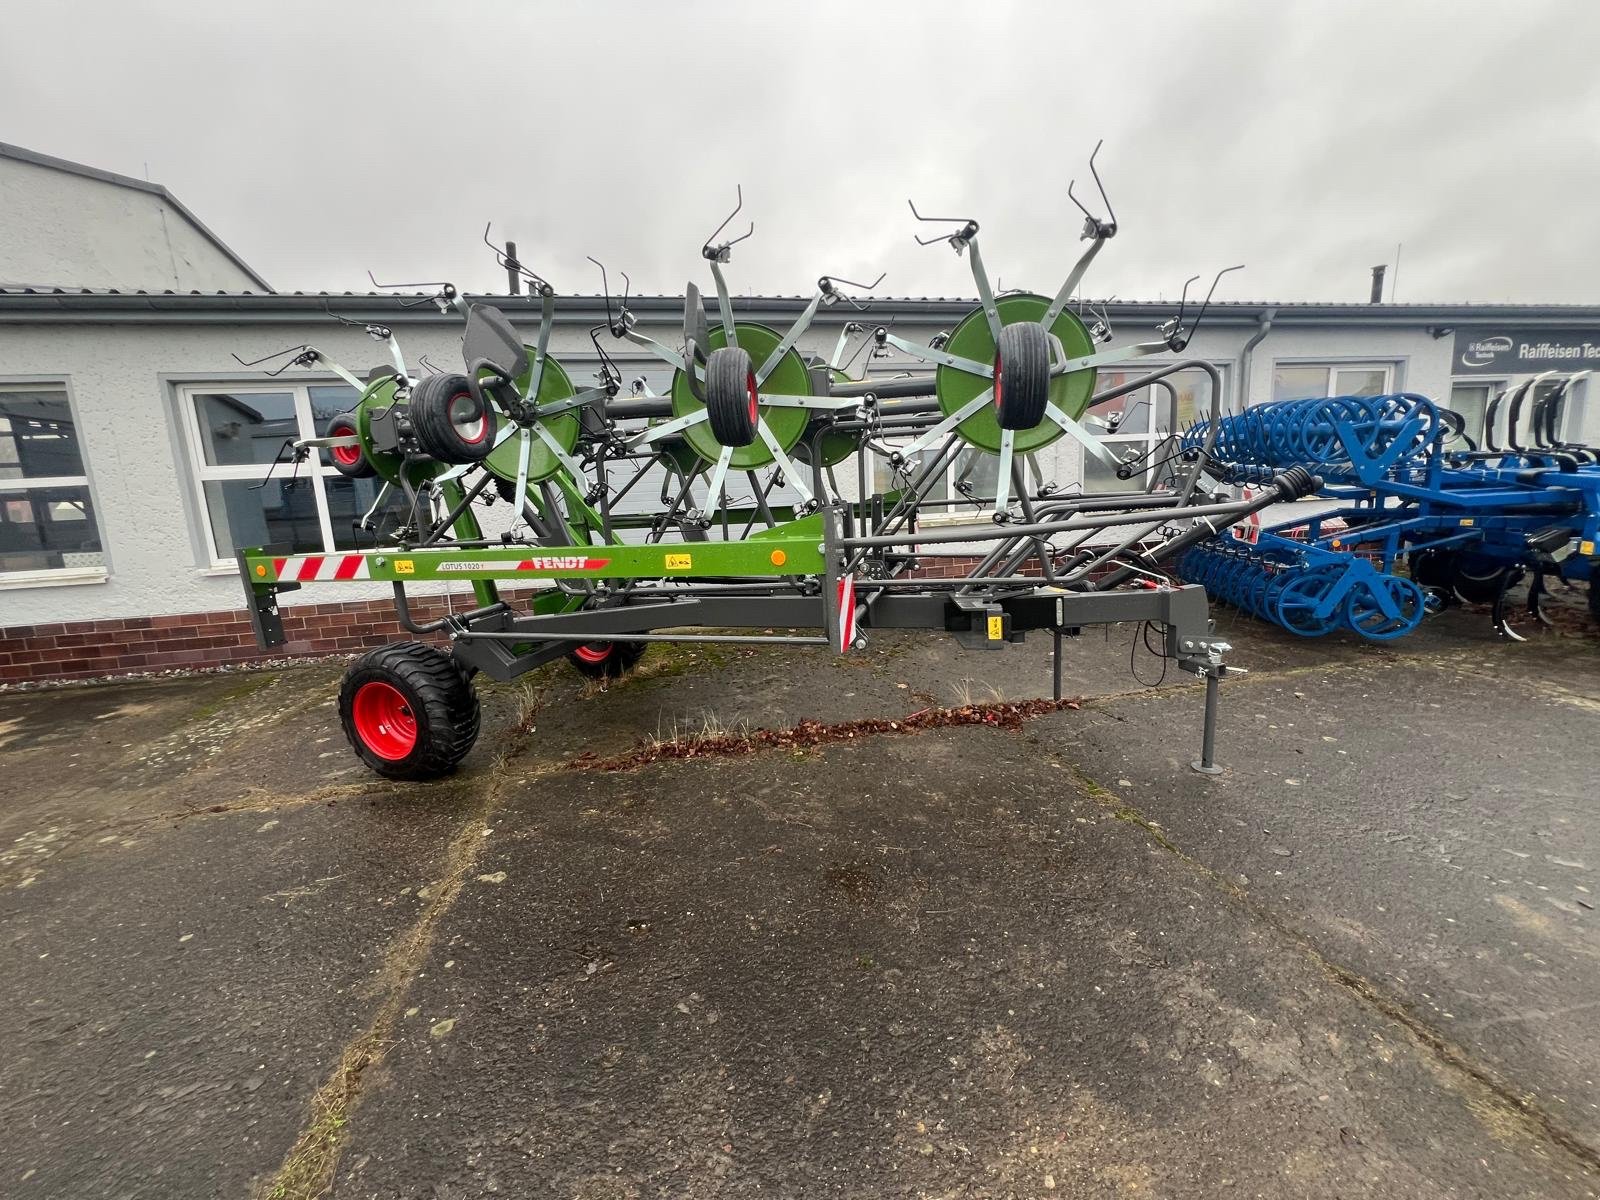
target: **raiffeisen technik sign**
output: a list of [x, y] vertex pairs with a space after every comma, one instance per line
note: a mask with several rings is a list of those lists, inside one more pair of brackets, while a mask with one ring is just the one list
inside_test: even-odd
[[1572, 372], [1600, 368], [1600, 330], [1518, 330], [1502, 333], [1484, 329], [1456, 331], [1454, 374], [1492, 374], [1509, 376], [1549, 371]]

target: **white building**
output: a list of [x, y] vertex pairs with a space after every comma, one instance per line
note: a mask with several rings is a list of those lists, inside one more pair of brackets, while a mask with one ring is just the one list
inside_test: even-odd
[[[283, 438], [315, 435], [355, 394], [332, 375], [239, 364], [309, 342], [360, 374], [386, 359], [385, 349], [327, 313], [392, 327], [409, 362], [460, 369], [460, 319], [391, 295], [272, 294], [254, 273], [160, 187], [0, 145], [0, 515], [0, 681], [225, 661], [254, 654], [232, 556], [238, 546], [274, 543], [313, 553], [357, 546], [350, 524], [375, 498], [370, 483], [339, 478], [330, 467], [262, 477]], [[1207, 359], [1222, 372], [1224, 409], [1302, 395], [1414, 391], [1446, 400], [1478, 422], [1493, 390], [1551, 366], [1568, 372], [1600, 364], [1600, 306], [1217, 303], [1185, 357]], [[384, 588], [349, 585], [288, 594], [290, 651], [354, 649], [396, 636]], [[893, 324], [897, 336], [923, 343], [973, 309], [970, 300], [892, 299], [860, 315], [841, 305], [824, 310], [800, 348], [827, 357], [847, 319]], [[599, 297], [561, 298], [551, 350], [576, 380], [586, 381], [597, 365], [588, 331], [606, 317]], [[1058, 483], [1100, 490], [1120, 485], [1068, 438], [1042, 456], [1041, 473]], [[1147, 391], [1122, 400], [1118, 441], [1148, 444], [1166, 423], [1166, 400]], [[680, 339], [681, 298], [636, 296], [630, 303], [644, 332], [668, 344]], [[1172, 306], [1118, 301], [1108, 307], [1118, 342], [1147, 339]], [[804, 297], [737, 300], [738, 317], [786, 329], [805, 305]], [[671, 383], [659, 362], [606, 339], [627, 380], [642, 375], [659, 394]], [[1179, 424], [1204, 416], [1211, 401], [1203, 373], [1179, 376]], [[1568, 437], [1600, 441], [1600, 406], [1584, 406], [1582, 393], [1568, 408]], [[534, 329], [538, 307], [526, 297], [494, 297], [520, 327]], [[895, 358], [872, 361], [873, 374], [891, 376], [919, 364]], [[1121, 381], [1117, 372], [1102, 372], [1100, 387]], [[850, 492], [853, 467], [837, 471]]]
[[10, 287], [73, 285], [81, 288], [271, 292], [271, 287], [164, 187], [2, 143], [0, 147], [0, 284]]

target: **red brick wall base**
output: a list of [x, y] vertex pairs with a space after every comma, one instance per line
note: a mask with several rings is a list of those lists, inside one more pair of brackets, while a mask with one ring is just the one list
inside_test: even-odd
[[[280, 607], [288, 644], [265, 652], [257, 647], [245, 609], [0, 628], [0, 683], [81, 679], [175, 668], [201, 668], [263, 660], [357, 652], [410, 636], [397, 623], [391, 599], [358, 602], [288, 605]], [[978, 564], [977, 557], [924, 560], [917, 576], [937, 578], [960, 578]], [[414, 620], [425, 623], [447, 612], [446, 596], [418, 596], [411, 603]], [[471, 607], [471, 597], [456, 596], [455, 608]], [[1037, 574], [1037, 564], [1030, 564], [1021, 573]]]
[[[265, 652], [257, 647], [247, 613], [243, 609], [191, 614], [115, 619], [0, 628], [0, 682], [83, 679], [127, 673], [216, 666], [289, 657], [356, 652], [410, 636], [396, 622], [392, 600], [385, 599], [350, 603], [285, 605], [280, 608], [288, 644]], [[411, 601], [413, 618], [424, 623], [447, 612], [445, 596], [418, 596]], [[455, 597], [455, 608], [471, 607], [471, 597]]]

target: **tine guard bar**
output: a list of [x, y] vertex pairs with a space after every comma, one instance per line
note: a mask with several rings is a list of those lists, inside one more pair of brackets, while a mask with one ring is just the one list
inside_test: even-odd
[[[1298, 465], [1273, 477], [1253, 499], [1203, 505], [1175, 506], [1164, 509], [1141, 509], [1135, 518], [1125, 511], [1096, 516], [1070, 516], [1062, 520], [999, 526], [966, 525], [909, 531], [893, 534], [842, 538], [838, 544], [848, 549], [881, 548], [919, 544], [991, 541], [1111, 528], [1136, 520], [1148, 523], [1198, 518], [1201, 523], [1151, 552], [1150, 562], [1169, 556], [1195, 541], [1215, 535], [1221, 528], [1274, 503], [1295, 500], [1314, 493], [1323, 481]], [[1228, 518], [1220, 526], [1213, 518]]]

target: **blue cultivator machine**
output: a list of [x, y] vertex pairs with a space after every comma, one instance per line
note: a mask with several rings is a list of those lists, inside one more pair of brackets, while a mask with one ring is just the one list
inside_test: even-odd
[[[1175, 564], [1183, 579], [1204, 585], [1212, 596], [1307, 638], [1345, 629], [1382, 642], [1415, 630], [1425, 615], [1457, 601], [1492, 604], [1494, 626], [1502, 636], [1521, 641], [1506, 621], [1507, 593], [1530, 575], [1527, 611], [1547, 625], [1541, 605], [1548, 579], [1588, 584], [1590, 611], [1600, 621], [1596, 542], [1600, 535], [1600, 452], [1595, 447], [1557, 441], [1556, 431], [1572, 379], [1551, 389], [1543, 376], [1495, 399], [1486, 416], [1485, 448], [1465, 438], [1462, 417], [1418, 394], [1322, 398], [1264, 404], [1190, 429], [1182, 438], [1185, 453], [1207, 459], [1210, 474], [1226, 483], [1250, 487], [1296, 465], [1322, 479], [1317, 512], [1268, 527], [1237, 526], [1191, 547]], [[1494, 429], [1502, 408], [1508, 409], [1506, 445], [1500, 445]], [[1521, 416], [1530, 394], [1539, 396], [1525, 424]], [[1531, 430], [1532, 446], [1521, 445], [1522, 429]]]

